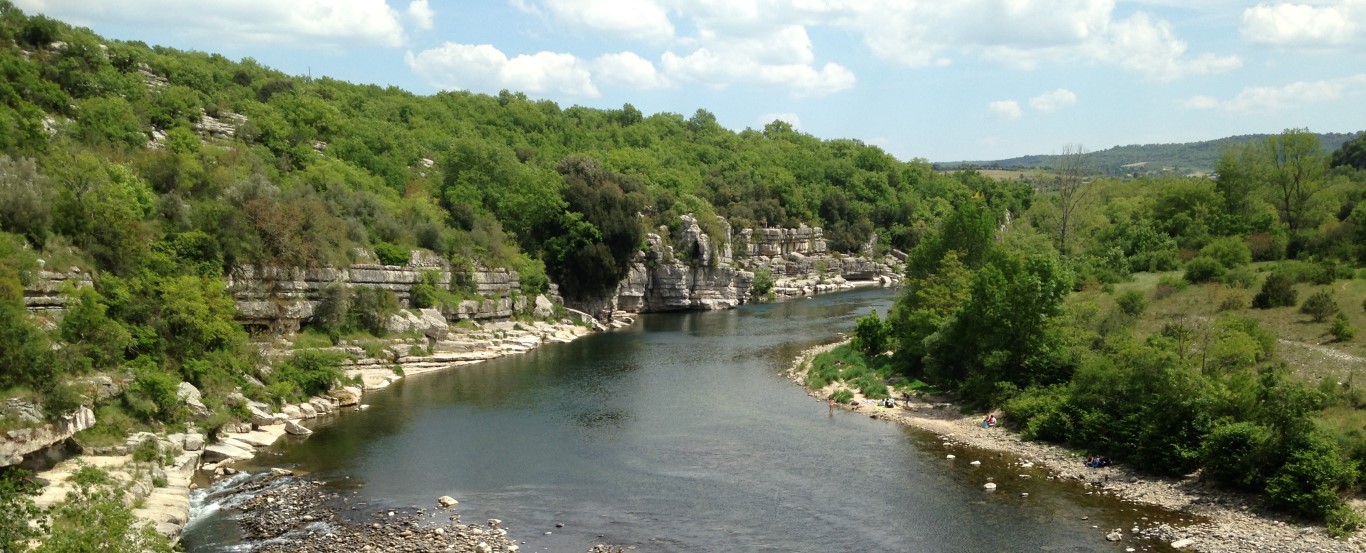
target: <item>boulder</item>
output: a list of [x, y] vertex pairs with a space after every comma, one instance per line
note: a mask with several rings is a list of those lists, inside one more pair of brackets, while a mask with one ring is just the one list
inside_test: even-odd
[[291, 435], [302, 436], [306, 436], [312, 434], [311, 430], [298, 424], [298, 423], [292, 420], [285, 423], [285, 432]]
[[1170, 544], [1173, 549], [1181, 549], [1186, 548], [1191, 546], [1195, 543], [1193, 539], [1186, 538], [1184, 539], [1180, 539], [1175, 541]]
[[331, 397], [336, 400], [339, 406], [351, 406], [359, 404], [361, 398], [363, 394], [361, 388], [354, 386], [348, 386], [331, 392]]
[[438, 497], [438, 502], [441, 507], [445, 508], [449, 508], [459, 503], [458, 501], [448, 495]]
[[306, 402], [300, 404], [299, 407], [301, 414], [302, 418], [307, 419], [315, 418], [317, 414], [316, 408], [312, 405]]
[[541, 318], [551, 318], [554, 314], [554, 304], [547, 298], [543, 295], [537, 295], [534, 301], [533, 310], [532, 312], [534, 317]]
[[186, 382], [182, 382], [178, 385], [176, 394], [178, 400], [185, 404], [192, 414], [199, 417], [209, 416], [209, 410], [202, 401], [202, 397], [200, 391], [190, 383]]
[[302, 418], [302, 413], [298, 406], [291, 405], [286, 405], [282, 410], [282, 414], [289, 420], [296, 420]]
[[223, 443], [209, 445], [204, 447], [204, 453], [203, 457], [206, 463], [215, 463], [226, 460], [248, 460], [252, 458], [254, 454], [252, 451], [234, 445]]
[[183, 443], [183, 449], [186, 451], [198, 451], [203, 448], [205, 439], [203, 435], [198, 433], [190, 433], [185, 435]]

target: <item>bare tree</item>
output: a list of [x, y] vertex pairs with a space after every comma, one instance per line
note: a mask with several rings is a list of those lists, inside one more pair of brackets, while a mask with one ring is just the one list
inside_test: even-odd
[[1069, 145], [1064, 147], [1063, 152], [1055, 157], [1054, 172], [1054, 183], [1059, 205], [1059, 252], [1065, 256], [1069, 254], [1068, 240], [1078, 208], [1082, 205], [1093, 188], [1090, 176], [1089, 160], [1085, 149], [1079, 145]]

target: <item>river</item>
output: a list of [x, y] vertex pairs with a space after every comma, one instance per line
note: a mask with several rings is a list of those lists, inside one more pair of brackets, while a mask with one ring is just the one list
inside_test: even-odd
[[[527, 552], [582, 552], [600, 542], [635, 546], [647, 552], [757, 551], [888, 551], [969, 552], [1166, 550], [1162, 543], [1105, 543], [1103, 530], [1174, 519], [1170, 514], [1087, 493], [1080, 486], [1046, 480], [1043, 473], [1011, 467], [994, 453], [947, 448], [934, 436], [855, 413], [829, 410], [781, 374], [800, 350], [836, 339], [873, 307], [885, 314], [893, 296], [886, 290], [865, 290], [724, 311], [647, 315], [631, 327], [484, 363], [407, 378], [364, 399], [372, 408], [338, 417], [306, 440], [278, 446], [260, 460], [268, 466], [287, 466], [321, 477], [371, 509], [434, 505], [437, 496], [453, 495], [466, 522], [498, 517]], [[230, 509], [212, 510], [201, 504], [183, 540], [189, 553], [247, 550], [234, 535]], [[1002, 484], [997, 492], [982, 489], [988, 477]]]

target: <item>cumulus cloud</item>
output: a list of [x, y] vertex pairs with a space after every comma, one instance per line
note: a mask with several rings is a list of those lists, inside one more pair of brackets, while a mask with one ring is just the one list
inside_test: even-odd
[[831, 62], [815, 67], [812, 43], [803, 26], [790, 25], [759, 34], [747, 36], [731, 36], [705, 30], [699, 36], [701, 46], [684, 55], [666, 51], [662, 58], [662, 65], [666, 74], [676, 81], [694, 82], [722, 89], [734, 83], [748, 83], [786, 86], [799, 96], [821, 96], [852, 88], [857, 80], [852, 71], [842, 65]]
[[1136, 13], [1128, 19], [1114, 23], [1105, 38], [1089, 48], [1092, 56], [1095, 60], [1114, 64], [1144, 74], [1153, 80], [1168, 81], [1191, 75], [1201, 75], [1225, 72], [1242, 66], [1241, 60], [1235, 56], [1218, 56], [1207, 53], [1192, 57], [1186, 55], [1188, 44], [1176, 37], [1169, 22], [1160, 20], [1154, 21], [1145, 13]]
[[1029, 100], [1030, 106], [1039, 111], [1046, 112], [1052, 112], [1065, 107], [1071, 106], [1077, 102], [1077, 97], [1075, 93], [1069, 90], [1063, 88], [1059, 88], [1052, 91], [1044, 93]]
[[495, 92], [502, 89], [509, 89], [536, 94], [576, 97], [598, 97], [600, 93], [594, 84], [588, 64], [569, 54], [547, 52], [509, 57], [491, 45], [471, 45], [448, 42], [441, 46], [415, 54], [408, 52], [404, 58], [410, 69], [433, 85], [443, 89], [461, 89], [482, 92]]
[[527, 13], [551, 17], [557, 22], [581, 28], [608, 33], [621, 37], [634, 40], [664, 41], [673, 37], [675, 30], [664, 7], [653, 0], [544, 0], [538, 4], [525, 0], [513, 0], [511, 5]]
[[1188, 108], [1197, 109], [1217, 109], [1225, 111], [1243, 113], [1281, 110], [1313, 103], [1337, 101], [1345, 98], [1366, 95], [1366, 73], [1342, 78], [1309, 82], [1299, 81], [1276, 87], [1247, 87], [1231, 99], [1222, 101], [1210, 96], [1195, 96], [1185, 101], [1183, 105]]
[[1289, 3], [1261, 4], [1244, 10], [1240, 30], [1244, 39], [1256, 44], [1284, 47], [1331, 48], [1366, 43], [1366, 0], [1338, 0], [1324, 5]]
[[599, 81], [634, 89], [656, 89], [668, 86], [668, 81], [656, 69], [653, 63], [632, 52], [611, 53], [595, 58], [592, 64], [594, 76]]
[[1014, 100], [1001, 100], [988, 103], [988, 109], [999, 118], [1006, 120], [1017, 120], [1022, 117], [1022, 110], [1020, 105]]
[[178, 0], [102, 0], [96, 3], [85, 0], [19, 0], [15, 3], [23, 9], [73, 21], [113, 21], [131, 25], [164, 25], [185, 34], [216, 36], [226, 41], [256, 43], [283, 43], [308, 46], [376, 45], [390, 47], [401, 46], [406, 40], [399, 14], [383, 0], [303, 0], [284, 2], [273, 0], [238, 0], [231, 2], [185, 2]]
[[435, 14], [431, 8], [428, 0], [412, 0], [409, 5], [406, 12], [408, 17], [418, 28], [428, 30], [432, 29]]

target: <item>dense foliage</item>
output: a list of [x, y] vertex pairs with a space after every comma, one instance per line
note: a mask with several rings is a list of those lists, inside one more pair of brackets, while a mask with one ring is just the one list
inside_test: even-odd
[[[1356, 489], [1366, 452], [1355, 410], [1363, 404], [1348, 375], [1321, 375], [1322, 385], [1296, 377], [1278, 357], [1275, 324], [1315, 325], [1322, 334], [1349, 341], [1355, 334], [1339, 299], [1360, 285], [1334, 286], [1341, 279], [1352, 279], [1362, 259], [1366, 174], [1349, 167], [1333, 168], [1314, 134], [1293, 130], [1225, 150], [1217, 179], [1085, 180], [1069, 191], [1045, 188], [1022, 214], [984, 199], [960, 202], [910, 253], [905, 287], [884, 324], [875, 314], [858, 321], [856, 345], [889, 342], [894, 352], [889, 365], [905, 380], [923, 379], [973, 405], [1003, 409], [1006, 422], [1028, 438], [1060, 442], [1158, 474], [1185, 475], [1197, 471], [1218, 484], [1263, 493], [1269, 507], [1327, 522], [1335, 532], [1347, 531], [1362, 521], [1342, 500]], [[1079, 194], [1093, 198], [1066, 219], [1058, 214]], [[1135, 272], [1166, 271], [1166, 275], [1136, 283]], [[1260, 280], [1260, 288], [1249, 308], [1248, 293]]]

